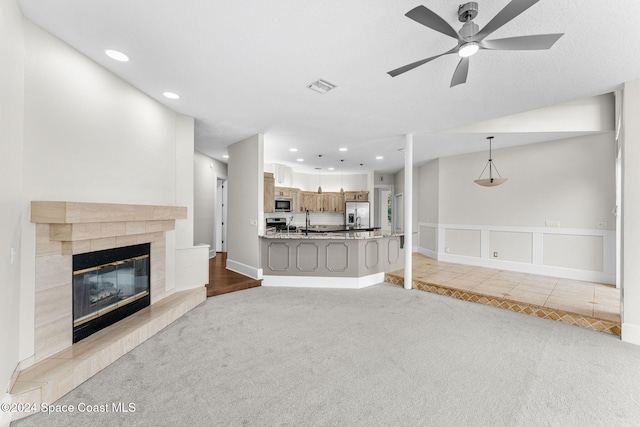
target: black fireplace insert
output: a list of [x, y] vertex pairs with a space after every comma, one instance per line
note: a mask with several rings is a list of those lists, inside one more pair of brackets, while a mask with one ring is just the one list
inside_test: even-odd
[[75, 343], [108, 326], [150, 305], [150, 243], [73, 255], [73, 342]]

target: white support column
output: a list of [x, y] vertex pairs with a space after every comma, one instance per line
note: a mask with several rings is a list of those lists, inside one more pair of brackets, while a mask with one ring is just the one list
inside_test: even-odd
[[404, 222], [405, 244], [404, 289], [412, 289], [412, 252], [413, 244], [412, 240], [413, 228], [412, 209], [413, 179], [413, 135], [408, 133], [405, 137], [405, 147], [404, 151], [405, 155], [404, 170], [405, 179], [404, 186]]

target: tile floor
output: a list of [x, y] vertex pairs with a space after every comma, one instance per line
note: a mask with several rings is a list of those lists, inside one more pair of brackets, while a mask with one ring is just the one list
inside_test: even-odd
[[[614, 286], [591, 282], [486, 268], [438, 261], [419, 254], [413, 254], [412, 278], [415, 288], [417, 284], [433, 285], [474, 294], [480, 294], [502, 300], [514, 301], [552, 310], [556, 310], [620, 324], [620, 292]], [[404, 269], [390, 274], [390, 276], [403, 277]]]

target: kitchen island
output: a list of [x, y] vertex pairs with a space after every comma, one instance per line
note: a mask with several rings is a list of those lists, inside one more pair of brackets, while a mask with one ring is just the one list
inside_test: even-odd
[[262, 286], [316, 287], [337, 288], [360, 288], [383, 282], [385, 273], [402, 269], [404, 265], [404, 235], [400, 233], [387, 233], [378, 231], [352, 231], [304, 234], [281, 232], [271, 233], [261, 236], [261, 262], [263, 273]]

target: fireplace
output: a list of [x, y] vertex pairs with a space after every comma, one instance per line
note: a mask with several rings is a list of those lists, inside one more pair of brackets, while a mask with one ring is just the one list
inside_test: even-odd
[[106, 327], [150, 305], [150, 243], [145, 243], [132, 246], [122, 247], [73, 255], [73, 285], [72, 289], [73, 307], [73, 344]]

